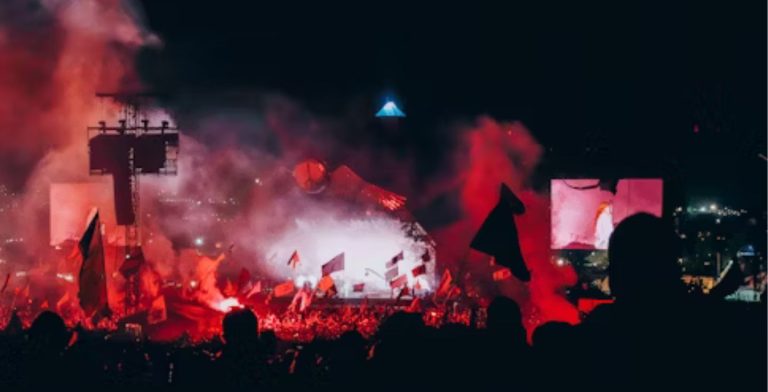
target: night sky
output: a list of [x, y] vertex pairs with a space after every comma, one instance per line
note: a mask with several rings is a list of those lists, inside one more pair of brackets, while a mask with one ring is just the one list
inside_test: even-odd
[[738, 207], [766, 207], [766, 162], [757, 155], [766, 151], [766, 2], [689, 2], [675, 5], [647, 2], [620, 2], [541, 4], [514, 2], [486, 7], [474, 2], [458, 5], [360, 1], [358, 5], [330, 6], [325, 2], [297, 3], [219, 0], [203, 2], [186, 1], [143, 1], [149, 27], [164, 41], [163, 47], [143, 50], [137, 61], [144, 80], [151, 88], [168, 94], [166, 104], [180, 112], [232, 106], [248, 106], [250, 92], [277, 93], [294, 99], [318, 116], [345, 117], [352, 111], [372, 116], [386, 96], [395, 96], [408, 116], [408, 134], [397, 142], [421, 152], [425, 167], [442, 159], [434, 145], [444, 139], [445, 125], [487, 114], [499, 120], [522, 120], [545, 148], [541, 177], [585, 173], [597, 166], [647, 167], [683, 181], [689, 201], [713, 201]]

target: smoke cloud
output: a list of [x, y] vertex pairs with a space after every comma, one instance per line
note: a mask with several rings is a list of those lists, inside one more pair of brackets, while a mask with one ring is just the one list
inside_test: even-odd
[[[165, 108], [183, 129], [178, 175], [141, 178], [141, 223], [146, 256], [160, 275], [168, 279], [189, 279], [199, 258], [197, 250], [209, 254], [233, 250], [219, 271], [233, 275], [242, 265], [275, 279], [288, 278], [281, 268], [293, 248], [276, 249], [276, 244], [300, 242], [299, 248], [312, 241], [312, 224], [321, 235], [327, 235], [335, 222], [343, 222], [336, 236], [349, 237], [356, 228], [415, 254], [415, 245], [390, 216], [374, 212], [365, 223], [359, 223], [360, 212], [340, 201], [309, 197], [297, 188], [289, 171], [298, 161], [311, 156], [325, 161], [333, 168], [345, 163], [365, 179], [406, 196], [415, 215], [433, 223], [426, 227], [437, 244], [437, 264], [454, 269], [462, 268], [489, 290], [509, 295], [522, 303], [531, 325], [550, 320], [576, 321], [575, 311], [559, 292], [574, 281], [573, 271], [550, 263], [548, 197], [529, 188], [543, 150], [522, 123], [503, 123], [487, 117], [441, 129], [439, 137], [426, 144], [360, 119], [360, 113], [340, 118], [318, 117], [293, 100], [273, 93], [250, 92], [248, 108], [224, 108], [199, 96], [188, 102], [182, 96]], [[139, 48], [161, 44], [141, 23], [141, 13], [126, 2], [114, 0], [52, 1], [13, 0], [0, 6], [0, 100], [9, 103], [0, 108], [0, 181], [15, 189], [17, 207], [0, 228], [0, 235], [23, 236], [26, 246], [20, 257], [27, 263], [40, 263], [48, 242], [48, 190], [51, 183], [89, 181], [85, 127], [100, 120], [116, 121], [116, 105], [93, 98], [96, 91], [138, 90], [144, 87], [136, 72], [135, 58]], [[509, 185], [527, 205], [528, 213], [518, 218], [523, 253], [534, 276], [529, 286], [509, 280], [498, 287], [489, 278], [492, 271], [483, 255], [466, 252], [473, 234], [496, 202], [501, 181]], [[319, 264], [330, 255], [322, 252], [329, 239], [302, 251]], [[457, 200], [436, 213], [429, 207], [441, 200]], [[392, 257], [385, 248], [374, 258]], [[425, 163], [425, 157], [433, 157], [437, 161]], [[155, 115], [165, 118], [161, 107]]]

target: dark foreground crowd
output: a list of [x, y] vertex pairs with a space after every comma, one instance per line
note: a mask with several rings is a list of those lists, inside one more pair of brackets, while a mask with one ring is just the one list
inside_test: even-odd
[[400, 312], [390, 315], [368, 339], [356, 331], [348, 331], [336, 339], [315, 339], [307, 343], [291, 343], [280, 340], [271, 331], [258, 332], [258, 318], [248, 309], [235, 310], [224, 317], [222, 339], [199, 344], [181, 342], [166, 344], [67, 329], [61, 317], [51, 312], [41, 313], [27, 330], [8, 328], [0, 338], [0, 390], [92, 390], [97, 387], [124, 390], [172, 388], [182, 390], [345, 390], [364, 391], [523, 390], [766, 391], [766, 304], [727, 303], [715, 298], [689, 297], [681, 281], [676, 258], [677, 236], [661, 219], [639, 214], [624, 221], [614, 232], [609, 250], [611, 290], [616, 302], [596, 308], [579, 326], [553, 322], [539, 326], [528, 343], [517, 303], [505, 298], [496, 298], [487, 309], [486, 329], [476, 329], [464, 324], [446, 324], [438, 328], [427, 326], [420, 314]]

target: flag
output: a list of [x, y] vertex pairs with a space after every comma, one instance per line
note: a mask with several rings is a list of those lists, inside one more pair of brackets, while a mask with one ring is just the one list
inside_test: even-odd
[[420, 313], [421, 311], [421, 299], [418, 297], [414, 297], [411, 303], [405, 311], [409, 313]]
[[353, 292], [362, 292], [364, 291], [365, 283], [359, 283], [353, 285]]
[[62, 312], [62, 307], [71, 300], [70, 299], [69, 291], [65, 291], [65, 292], [62, 297], [58, 300], [55, 306], [56, 308], [57, 313], [61, 314]]
[[274, 295], [274, 297], [283, 297], [292, 294], [295, 289], [294, 283], [292, 281], [288, 281], [275, 286], [275, 287], [273, 291]]
[[237, 292], [240, 293], [245, 292], [246, 288], [250, 289], [249, 285], [251, 284], [251, 274], [247, 269], [243, 267], [240, 271], [237, 282]]
[[338, 291], [335, 284], [328, 289], [325, 295], [326, 298], [331, 298], [336, 296], [338, 292]]
[[426, 265], [424, 264], [422, 264], [412, 269], [412, 275], [415, 277], [426, 274]]
[[167, 312], [166, 303], [164, 295], [160, 295], [152, 301], [147, 317], [147, 321], [150, 325], [159, 323], [167, 319]]
[[403, 274], [405, 275], [401, 275], [393, 280], [390, 281], [390, 287], [393, 288], [397, 288], [403, 286], [407, 283], [407, 275]]
[[344, 270], [345, 266], [345, 262], [344, 253], [342, 252], [336, 256], [326, 263], [322, 265], [321, 269], [322, 271], [322, 275], [325, 276], [330, 274], [334, 272]]
[[318, 283], [317, 287], [319, 291], [325, 292], [329, 290], [333, 285], [334, 287], [334, 280], [329, 276], [324, 276]]
[[511, 278], [512, 274], [510, 270], [507, 268], [503, 268], [493, 272], [492, 276], [494, 281], [502, 281]]
[[404, 258], [404, 252], [400, 251], [398, 254], [393, 257], [386, 263], [385, 267], [389, 269], [390, 268], [394, 267], [398, 262], [403, 260]]
[[461, 294], [462, 290], [458, 287], [456, 286], [452, 286], [447, 295], [447, 299], [453, 299], [457, 297]]
[[419, 278], [418, 280], [417, 278], [414, 286], [414, 290], [421, 290], [422, 288], [420, 282]]
[[300, 261], [300, 257], [297, 250], [294, 250], [289, 259], [287, 265], [291, 267], [294, 271]]
[[396, 277], [397, 277], [399, 273], [398, 268], [399, 267], [395, 266], [394, 267], [390, 269], [385, 272], [385, 280], [390, 281]]
[[400, 291], [397, 296], [396, 301], [400, 301], [401, 298], [406, 295], [410, 295], [410, 291], [408, 287], [409, 286], [404, 286]]
[[3, 284], [1, 289], [0, 287], [0, 293], [3, 293], [6, 289], [8, 287], [9, 281], [11, 274], [9, 273], [7, 273]]
[[259, 281], [255, 284], [254, 284], [252, 288], [247, 292], [246, 293], [244, 298], [248, 298], [252, 296], [261, 292], [262, 284], [261, 286], [261, 281]]
[[495, 263], [502, 266], [508, 267], [515, 276], [522, 281], [530, 281], [530, 273], [527, 268], [520, 249], [518, 234], [514, 216], [515, 215], [524, 213], [525, 209], [523, 204], [505, 184], [501, 184], [499, 202], [489, 214], [481, 226], [470, 245], [471, 248], [495, 257]]
[[102, 239], [101, 227], [98, 210], [94, 208], [85, 230], [79, 242], [79, 249], [82, 262], [79, 275], [79, 289], [78, 296], [81, 308], [89, 315], [108, 307], [104, 253]]
[[448, 294], [450, 288], [452, 283], [452, 277], [450, 272], [447, 268], [442, 275], [441, 280], [435, 293], [435, 296], [440, 296]]

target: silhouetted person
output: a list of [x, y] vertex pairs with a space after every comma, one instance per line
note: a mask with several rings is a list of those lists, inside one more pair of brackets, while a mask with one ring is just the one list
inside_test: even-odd
[[631, 216], [620, 223], [611, 235], [608, 250], [609, 264], [608, 271], [611, 293], [616, 299], [616, 303], [626, 303], [632, 306], [641, 306], [648, 305], [656, 307], [666, 304], [673, 305], [685, 296], [686, 290], [681, 278], [681, 269], [677, 261], [681, 250], [679, 238], [669, 222], [648, 214], [643, 213]]
[[230, 389], [252, 388], [263, 384], [265, 375], [265, 363], [259, 352], [258, 319], [250, 309], [245, 308], [231, 311], [223, 318], [223, 336], [225, 344], [220, 361], [221, 369], [221, 381]]
[[331, 375], [330, 379], [334, 388], [339, 388], [345, 391], [360, 390], [365, 384], [367, 373], [366, 375], [367, 344], [366, 340], [356, 331], [347, 331], [340, 336], [333, 344], [333, 349], [329, 350], [329, 357], [327, 359], [330, 364]]
[[3, 331], [4, 334], [9, 335], [17, 335], [23, 333], [23, 325], [19, 316], [18, 315], [17, 311], [14, 310], [8, 322]]
[[33, 389], [39, 389], [59, 385], [64, 375], [63, 362], [63, 353], [69, 340], [70, 334], [62, 318], [54, 312], [44, 311], [35, 319], [27, 332], [27, 345], [24, 351], [22, 375], [26, 386]]
[[[669, 221], [647, 214], [636, 214], [622, 221], [611, 235], [609, 246], [609, 284], [616, 303], [596, 308], [580, 327], [590, 357], [579, 362], [586, 385], [597, 385], [606, 390], [628, 389], [715, 390], [738, 389], [726, 370], [754, 369], [755, 365], [765, 361], [741, 354], [744, 350], [734, 348], [749, 346], [761, 339], [759, 333], [754, 333], [756, 324], [740, 322], [738, 316], [725, 314], [719, 303], [698, 301], [686, 295], [678, 260], [680, 248], [679, 239]], [[589, 365], [601, 363], [600, 372], [589, 371]], [[765, 366], [761, 372], [760, 379], [765, 380]], [[744, 340], [742, 336], [750, 336], [751, 342]]]
[[522, 316], [519, 306], [512, 299], [505, 297], [496, 297], [489, 306], [487, 311], [485, 344], [486, 362], [485, 369], [487, 373], [485, 380], [488, 388], [512, 388], [516, 390], [529, 390], [530, 364], [530, 354], [526, 339], [526, 333], [522, 320]]
[[[404, 387], [411, 389], [425, 385], [430, 376], [428, 369], [429, 363], [427, 345], [425, 340], [426, 328], [420, 314], [401, 312], [396, 312], [383, 321], [377, 334], [378, 340], [375, 344], [371, 365], [375, 367], [373, 378], [381, 381], [378, 386], [383, 390], [392, 390]], [[402, 380], [409, 380], [405, 384]]]
[[578, 367], [573, 365], [578, 361], [579, 350], [578, 341], [574, 326], [564, 322], [549, 322], [537, 327], [532, 335], [533, 355], [536, 371], [532, 383], [538, 390], [550, 390], [555, 391], [573, 389], [574, 385], [581, 382]]

